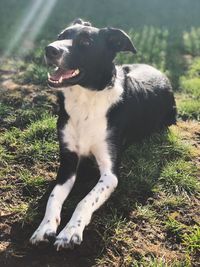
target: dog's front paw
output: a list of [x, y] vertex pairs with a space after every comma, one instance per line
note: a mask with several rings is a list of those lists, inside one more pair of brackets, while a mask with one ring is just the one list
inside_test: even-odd
[[41, 224], [38, 228], [33, 234], [30, 239], [30, 243], [35, 245], [41, 242], [43, 242], [54, 241], [56, 237], [56, 227], [52, 225], [48, 224], [50, 223], [44, 223], [46, 224]]
[[55, 242], [54, 245], [58, 252], [60, 249], [67, 248], [74, 248], [75, 245], [80, 245], [82, 241], [82, 234], [83, 234], [82, 230], [75, 226], [66, 226], [60, 233], [57, 237]]

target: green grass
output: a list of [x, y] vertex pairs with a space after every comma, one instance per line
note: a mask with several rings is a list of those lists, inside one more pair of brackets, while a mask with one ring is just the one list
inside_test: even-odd
[[164, 208], [168, 211], [173, 211], [181, 207], [183, 208], [189, 204], [190, 203], [187, 196], [182, 195], [178, 195], [170, 194], [168, 193], [166, 196], [161, 199], [157, 200], [155, 203], [158, 208]]
[[195, 119], [199, 121], [200, 119], [200, 100], [198, 99], [192, 98], [185, 95], [183, 95], [177, 102], [179, 117], [183, 119], [184, 120], [191, 119]]
[[157, 219], [157, 213], [156, 211], [152, 209], [152, 205], [141, 205], [141, 204], [136, 206], [136, 213], [138, 217], [139, 218], [137, 219], [146, 220], [152, 223], [153, 224], [155, 224]]
[[[57, 148], [56, 133], [56, 121], [55, 117], [51, 115], [44, 114], [40, 120], [34, 121], [28, 125], [28, 127], [23, 130], [15, 127], [6, 132], [1, 136], [0, 140], [1, 144], [7, 147], [11, 152], [15, 152], [18, 156], [27, 156], [32, 154], [37, 160], [37, 155], [40, 159], [42, 157], [45, 161], [45, 155], [47, 161], [49, 158], [49, 153], [56, 153]], [[41, 155], [44, 154], [44, 156]]]
[[29, 65], [28, 65], [27, 69], [24, 74], [23, 74], [21, 78], [22, 82], [26, 84], [27, 83], [40, 84], [46, 85], [47, 83], [47, 68], [43, 66], [35, 65], [37, 64], [33, 63]]
[[184, 120], [189, 119], [193, 119], [200, 120], [200, 59], [196, 58], [188, 67], [188, 68], [184, 76], [180, 77], [180, 84], [181, 92], [178, 96], [177, 94], [178, 99], [177, 100], [179, 116]]
[[168, 232], [168, 236], [169, 235], [177, 236], [175, 237], [181, 239], [181, 237], [183, 233], [183, 231], [186, 227], [186, 226], [176, 220], [176, 219], [169, 217], [165, 222], [166, 231]]
[[194, 226], [190, 232], [191, 233], [187, 233], [183, 235], [183, 242], [185, 246], [188, 253], [191, 254], [200, 253], [200, 227], [198, 226]]
[[134, 46], [135, 45], [137, 49], [137, 54], [135, 55], [130, 54], [132, 53], [126, 53], [128, 54], [121, 53], [118, 55], [116, 60], [118, 64], [127, 63], [125, 64], [130, 64], [133, 62], [142, 63], [146, 63], [151, 64], [160, 69], [163, 71], [167, 71], [166, 70], [167, 46], [169, 34], [169, 31], [166, 29], [162, 29], [151, 26], [144, 26], [141, 32], [135, 32], [134, 30], [130, 30], [129, 35], [134, 42]]
[[51, 115], [45, 114], [44, 113], [41, 119], [31, 123], [25, 131], [24, 131], [22, 136], [23, 140], [23, 141], [32, 143], [35, 140], [41, 140], [43, 141], [48, 140], [49, 142], [55, 140], [56, 140], [56, 118]]
[[23, 181], [26, 186], [31, 187], [39, 188], [44, 185], [45, 181], [44, 177], [40, 176], [34, 176], [30, 171], [30, 170], [23, 169], [20, 173], [19, 176], [22, 181]]
[[3, 103], [0, 103], [0, 115], [1, 117], [6, 115], [4, 114], [8, 114], [10, 111], [11, 109], [12, 111], [12, 107], [9, 106]]
[[129, 266], [134, 267], [191, 267], [185, 261], [179, 262], [181, 261], [176, 261], [172, 263], [168, 263], [164, 260], [162, 259], [158, 259], [154, 257], [149, 257], [149, 259], [143, 259], [138, 262], [139, 261], [135, 261]]
[[13, 157], [10, 153], [7, 152], [6, 148], [1, 145], [0, 146], [0, 166], [3, 167], [4, 167], [9, 164], [7, 163], [10, 161], [12, 161]]
[[200, 98], [200, 77], [197, 77], [191, 78], [183, 76], [184, 77], [181, 77], [180, 81], [180, 85], [183, 89], [184, 92], [187, 93], [187, 94], [195, 99], [195, 98], [198, 99]]
[[184, 32], [183, 35], [183, 40], [186, 53], [188, 53], [194, 56], [200, 56], [200, 47], [199, 43], [200, 35], [200, 28], [198, 28], [192, 27], [190, 31], [188, 32]]
[[159, 181], [160, 181], [165, 191], [176, 194], [180, 195], [181, 194], [191, 194], [195, 192], [200, 192], [200, 184], [197, 178], [197, 171], [198, 171], [194, 163], [185, 161], [181, 159], [177, 159], [179, 160], [173, 161], [168, 163], [162, 171], [160, 175]]

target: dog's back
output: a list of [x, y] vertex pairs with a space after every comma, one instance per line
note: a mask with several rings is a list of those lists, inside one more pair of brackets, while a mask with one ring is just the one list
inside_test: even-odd
[[111, 109], [108, 115], [110, 127], [118, 127], [120, 134], [124, 137], [123, 143], [131, 143], [135, 141], [138, 141], [149, 135], [153, 132], [161, 130], [166, 127], [176, 123], [176, 107], [171, 85], [167, 77], [162, 73], [156, 69], [148, 65], [142, 64], [134, 64], [128, 65], [119, 66], [118, 69], [123, 70], [123, 76], [122, 81], [124, 89], [122, 101], [113, 107]]

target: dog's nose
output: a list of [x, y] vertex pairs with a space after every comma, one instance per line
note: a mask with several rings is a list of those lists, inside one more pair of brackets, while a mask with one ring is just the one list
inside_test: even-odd
[[60, 57], [60, 56], [62, 53], [62, 51], [58, 48], [54, 46], [50, 45], [46, 46], [48, 47], [45, 47], [46, 56], [50, 58], [56, 58]]

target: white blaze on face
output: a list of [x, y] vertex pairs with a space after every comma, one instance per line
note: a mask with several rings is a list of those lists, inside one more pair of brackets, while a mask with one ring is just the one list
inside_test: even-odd
[[63, 52], [58, 60], [58, 64], [61, 66], [62, 65], [64, 60], [64, 56], [67, 54], [69, 54], [69, 48], [72, 47], [73, 43], [73, 40], [71, 39], [67, 39], [63, 40], [58, 40], [53, 42], [48, 45], [51, 46], [59, 50], [60, 48]]
[[67, 39], [63, 40], [58, 40], [51, 43], [50, 46], [59, 47], [63, 47], [61, 48], [67, 47], [71, 47], [73, 44], [73, 40], [71, 39]]

